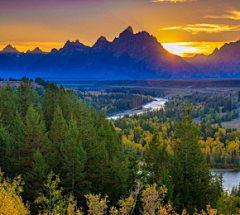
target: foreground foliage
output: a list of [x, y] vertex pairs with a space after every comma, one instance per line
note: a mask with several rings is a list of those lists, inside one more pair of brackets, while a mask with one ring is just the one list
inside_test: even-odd
[[22, 186], [23, 184], [20, 176], [16, 177], [13, 181], [7, 178], [8, 179], [3, 178], [3, 174], [0, 170], [0, 214], [3, 215], [8, 215], [12, 214], [17, 215], [26, 215], [30, 214], [30, 213], [27, 206], [25, 205], [24, 204], [20, 195], [23, 191]]

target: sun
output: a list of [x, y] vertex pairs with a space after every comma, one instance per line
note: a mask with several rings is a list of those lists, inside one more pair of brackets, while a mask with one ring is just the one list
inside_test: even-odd
[[174, 54], [178, 55], [182, 57], [189, 57], [193, 56], [197, 54], [202, 54], [207, 55], [211, 54], [214, 50], [216, 48], [220, 48], [226, 42], [208, 42], [202, 41], [204, 42], [184, 42], [168, 43], [164, 43], [162, 44], [165, 49]]
[[162, 44], [165, 49], [174, 54], [184, 57], [197, 54], [199, 53], [199, 51], [197, 47], [191, 46], [193, 44], [190, 42], [181, 42], [179, 43], [164, 43]]

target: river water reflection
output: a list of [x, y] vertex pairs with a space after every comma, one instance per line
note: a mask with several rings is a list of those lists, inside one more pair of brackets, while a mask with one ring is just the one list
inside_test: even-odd
[[120, 117], [125, 117], [123, 116], [128, 115], [130, 116], [136, 114], [138, 115], [148, 111], [152, 111], [163, 108], [164, 108], [165, 103], [169, 100], [162, 98], [153, 98], [153, 101], [150, 102], [142, 106], [140, 109], [136, 110], [129, 110], [112, 115], [107, 117], [107, 119], [114, 119], [114, 120]]
[[222, 169], [211, 169], [211, 174], [215, 175], [219, 175], [222, 171], [223, 177], [223, 187], [224, 191], [231, 192], [233, 186], [237, 186], [239, 185], [240, 177], [240, 171], [236, 171], [227, 169], [226, 170]]

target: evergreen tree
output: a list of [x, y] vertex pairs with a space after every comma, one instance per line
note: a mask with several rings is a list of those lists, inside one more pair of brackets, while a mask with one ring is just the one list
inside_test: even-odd
[[48, 145], [48, 141], [47, 134], [45, 129], [45, 125], [41, 117], [35, 110], [32, 105], [30, 105], [26, 116], [26, 122], [24, 134], [24, 144], [22, 152], [23, 154], [23, 164], [25, 168], [25, 172], [29, 169], [33, 168], [32, 167], [32, 157], [35, 151], [38, 149], [42, 152], [46, 150], [46, 146]]
[[58, 86], [51, 82], [48, 85], [48, 87], [45, 92], [44, 97], [42, 104], [42, 108], [45, 122], [46, 126], [47, 129], [49, 130], [53, 119], [55, 107], [55, 102], [58, 91]]
[[70, 121], [72, 109], [72, 105], [73, 101], [69, 98], [71, 97], [71, 99], [73, 95], [73, 91], [68, 90], [67, 92], [61, 84], [57, 93], [55, 103], [55, 107], [59, 106], [61, 108], [63, 116], [67, 123]]
[[[112, 203], [117, 202], [120, 197], [128, 192], [127, 187], [128, 189], [128, 163], [124, 155], [123, 150], [119, 142], [119, 140], [115, 130], [113, 127], [111, 122], [107, 120], [105, 114], [100, 114], [96, 119], [95, 123], [97, 134], [97, 139], [98, 145], [100, 142], [99, 148], [101, 151], [99, 155], [100, 159], [100, 163], [99, 170], [102, 170], [98, 174], [102, 175], [101, 181], [102, 187], [98, 187], [104, 190], [107, 195], [112, 199]], [[104, 146], [106, 150], [100, 149], [100, 148]]]
[[23, 160], [23, 152], [25, 137], [25, 125], [23, 121], [22, 116], [16, 110], [15, 119], [12, 126], [11, 133], [10, 145], [11, 151], [10, 161], [11, 165], [11, 170], [12, 176], [10, 177], [14, 176], [15, 177], [23, 173], [23, 165], [24, 167]]
[[174, 186], [173, 195], [173, 202], [178, 212], [182, 211], [185, 207], [189, 214], [193, 214], [196, 209], [200, 210], [210, 203], [208, 197], [209, 190], [210, 186], [211, 176], [210, 172], [203, 155], [198, 144], [198, 140], [196, 126], [192, 124], [191, 112], [191, 108], [187, 105], [186, 111], [186, 115], [182, 115], [182, 121], [178, 125], [176, 131], [176, 138], [173, 150], [174, 154], [171, 172], [171, 178]]
[[[89, 142], [88, 140], [87, 144], [85, 143], [87, 155], [87, 160], [85, 168], [86, 168], [86, 177], [91, 183], [91, 192], [97, 193], [96, 192], [102, 193], [102, 194], [106, 192], [105, 188], [107, 188], [107, 181], [108, 181], [107, 177], [109, 177], [109, 162], [108, 153], [106, 149], [106, 144], [105, 139], [104, 137], [100, 138], [98, 138], [97, 133], [97, 129], [96, 131], [93, 127], [93, 134], [95, 138], [94, 142]], [[98, 130], [98, 133], [102, 131]], [[91, 137], [90, 141], [93, 140]]]
[[11, 170], [10, 155], [11, 151], [10, 144], [10, 136], [8, 132], [2, 124], [1, 121], [1, 113], [0, 115], [0, 166], [7, 175], [9, 178], [9, 174]]
[[167, 144], [159, 137], [159, 132], [157, 128], [156, 129], [155, 127], [154, 132], [152, 139], [149, 144], [146, 148], [145, 157], [145, 165], [146, 163], [145, 169], [148, 175], [147, 180], [147, 184], [152, 184], [157, 183], [159, 187], [164, 185], [167, 186], [168, 192], [166, 196], [166, 197], [169, 201], [172, 197], [172, 194], [173, 186], [170, 181], [169, 176], [170, 161], [171, 157], [168, 152], [166, 148], [167, 148]]
[[61, 160], [61, 145], [64, 141], [65, 143], [65, 137], [67, 129], [67, 126], [66, 121], [63, 116], [62, 111], [59, 105], [58, 105], [55, 110], [54, 112], [54, 116], [49, 133], [50, 141], [51, 139], [52, 143], [48, 148], [48, 158], [50, 166], [54, 172], [59, 173], [59, 171], [62, 165]]
[[19, 85], [17, 89], [18, 103], [18, 109], [20, 114], [24, 117], [26, 116], [28, 109], [31, 104], [34, 105], [36, 105], [40, 98], [39, 97], [33, 87], [31, 82], [28, 78], [24, 77], [22, 80], [21, 84]]
[[73, 196], [80, 198], [84, 196], [83, 195], [87, 193], [86, 189], [87, 185], [87, 182], [86, 182], [84, 169], [86, 161], [86, 153], [83, 148], [81, 143], [79, 140], [79, 133], [76, 121], [71, 118], [70, 123], [66, 132], [66, 136], [65, 141], [61, 142], [62, 168], [61, 166], [62, 178], [62, 183], [63, 187], [65, 187], [67, 192], [71, 192]]
[[140, 179], [140, 174], [139, 161], [140, 161], [135, 149], [133, 148], [129, 148], [131, 149], [128, 149], [126, 157], [127, 157], [128, 167], [128, 190], [129, 190], [133, 191], [136, 187], [137, 181], [141, 180]]
[[[49, 173], [49, 167], [44, 156], [39, 149], [38, 150], [37, 148], [32, 157], [32, 167], [26, 174], [25, 178], [24, 195], [25, 199], [28, 199], [31, 203], [36, 199], [39, 194], [40, 193], [44, 192], [43, 182], [46, 181]], [[37, 212], [34, 204], [30, 206], [32, 206], [32, 211], [34, 210]]]
[[7, 85], [7, 86], [0, 90], [0, 113], [2, 113], [2, 124], [9, 129], [11, 129], [15, 116], [15, 114], [17, 106], [17, 98], [16, 94], [13, 89], [10, 85]]

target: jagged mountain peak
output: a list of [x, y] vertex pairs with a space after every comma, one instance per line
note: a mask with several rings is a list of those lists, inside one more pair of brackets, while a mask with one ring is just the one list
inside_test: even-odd
[[128, 32], [132, 34], [134, 33], [133, 30], [134, 29], [130, 26], [128, 26], [124, 31], [124, 32]]
[[64, 47], [68, 47], [73, 46], [71, 47], [75, 46], [79, 46], [84, 45], [78, 41], [80, 40], [76, 40], [75, 42], [73, 41], [67, 40], [66, 43], [65, 42], [63, 49]]
[[[20, 71], [32, 73], [37, 72], [42, 75], [44, 74], [49, 77], [50, 72], [53, 76], [66, 77], [91, 78], [111, 78], [115, 79], [122, 78], [137, 78], [180, 78], [213, 77], [240, 77], [239, 73], [240, 69], [240, 41], [227, 44], [220, 48], [215, 50], [212, 54], [208, 56], [198, 55], [192, 58], [184, 59], [178, 56], [171, 54], [158, 42], [157, 38], [145, 31], [134, 33], [132, 27], [129, 26], [112, 41], [108, 41], [105, 37], [101, 36], [92, 47], [86, 46], [78, 41], [72, 41], [68, 40], [60, 50], [55, 49], [43, 56], [41, 54], [37, 55], [25, 55], [26, 53], [4, 55], [0, 55], [1, 59], [8, 57], [12, 58], [12, 64], [1, 68], [7, 71], [12, 71], [11, 69], [13, 64]], [[16, 53], [18, 51], [10, 45], [3, 50], [6, 52]], [[31, 52], [40, 52], [40, 49], [37, 48]]]
[[58, 53], [58, 50], [55, 48], [53, 48], [50, 53], [54, 53], [52, 54], [57, 53]]
[[27, 53], [37, 54], [40, 54], [45, 53], [38, 47], [35, 48], [35, 49], [31, 51], [29, 50], [28, 49]]
[[213, 53], [211, 54], [216, 53], [220, 50], [216, 47], [213, 52]]
[[129, 27], [125, 29], [121, 34], [120, 32], [119, 38], [121, 38], [128, 39], [129, 37], [134, 35], [134, 34], [133, 30], [131, 26], [129, 26]]
[[84, 51], [90, 47], [83, 45], [85, 44], [80, 43], [79, 40], [74, 41], [76, 42], [68, 40], [67, 40], [63, 47], [63, 49], [62, 47], [59, 51], [63, 53], [69, 53], [80, 52]]
[[93, 48], [92, 46], [93, 50], [95, 50], [100, 51], [98, 50], [106, 51], [108, 48], [108, 44], [110, 44], [110, 42], [105, 38], [107, 37], [102, 36], [100, 37], [99, 38], [93, 46]]
[[107, 42], [109, 41], [105, 38], [107, 37], [102, 36], [101, 35], [97, 41], [98, 42], [99, 41], [103, 42]]
[[7, 53], [19, 53], [19, 52], [16, 48], [9, 44], [10, 45], [8, 45], [4, 48], [2, 52]]

